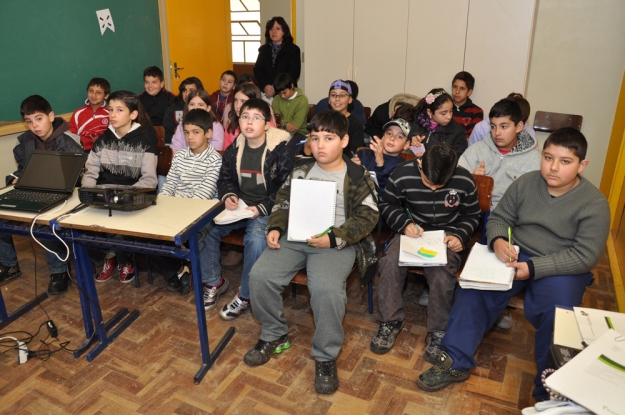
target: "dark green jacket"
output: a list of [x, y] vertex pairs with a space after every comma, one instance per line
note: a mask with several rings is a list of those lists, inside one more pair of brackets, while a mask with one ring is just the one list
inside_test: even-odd
[[[344, 192], [345, 198], [345, 214], [346, 220], [343, 225], [336, 227], [329, 233], [331, 246], [339, 249], [359, 243], [368, 236], [377, 225], [379, 213], [376, 201], [377, 197], [375, 190], [375, 185], [370, 178], [368, 173], [362, 166], [356, 165], [343, 154], [343, 158], [347, 165], [347, 172], [345, 176]], [[278, 230], [282, 236], [287, 230], [291, 180], [305, 178], [315, 162], [314, 158], [300, 160], [296, 163], [293, 170], [278, 192], [267, 226], [267, 231]]]

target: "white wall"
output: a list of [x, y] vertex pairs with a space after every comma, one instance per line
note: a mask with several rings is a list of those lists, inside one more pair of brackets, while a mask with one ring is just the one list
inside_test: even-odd
[[280, 16], [284, 18], [286, 22], [292, 30], [293, 26], [291, 20], [291, 0], [260, 0], [261, 36], [261, 44], [264, 44], [264, 31], [266, 22], [275, 16]]
[[[591, 161], [583, 176], [599, 187], [625, 66], [625, 3], [621, 0], [598, 0], [594, 1], [580, 0], [539, 0], [537, 14], [526, 96], [532, 107], [531, 125], [533, 121], [533, 114], [538, 110], [577, 114], [584, 116], [582, 131], [590, 144], [587, 158]], [[539, 140], [542, 144], [548, 135], [539, 132]]]

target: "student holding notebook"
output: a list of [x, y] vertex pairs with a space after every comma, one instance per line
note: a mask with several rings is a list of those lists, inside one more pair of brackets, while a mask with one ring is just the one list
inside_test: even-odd
[[[346, 300], [345, 282], [352, 269], [358, 252], [357, 245], [366, 238], [376, 226], [379, 216], [375, 198], [375, 186], [366, 170], [350, 161], [342, 152], [348, 144], [348, 121], [341, 113], [328, 109], [315, 116], [309, 125], [311, 146], [314, 158], [298, 161], [289, 177], [278, 192], [275, 204], [267, 224], [267, 248], [250, 271], [250, 291], [254, 314], [261, 324], [260, 338], [255, 347], [246, 353], [244, 360], [249, 366], [257, 366], [268, 362], [272, 355], [289, 348], [288, 327], [283, 314], [282, 293], [297, 271], [305, 267], [308, 275], [308, 285], [311, 295], [311, 303], [316, 325], [311, 354], [316, 360], [315, 387], [318, 393], [328, 394], [335, 392], [338, 387], [336, 360], [343, 343], [344, 333], [342, 326]], [[334, 227], [322, 236], [323, 231], [309, 236], [305, 243], [289, 241], [289, 226], [297, 226], [289, 218], [293, 182], [302, 179], [335, 182], [337, 189], [335, 204], [326, 204], [325, 209], [335, 209]]]

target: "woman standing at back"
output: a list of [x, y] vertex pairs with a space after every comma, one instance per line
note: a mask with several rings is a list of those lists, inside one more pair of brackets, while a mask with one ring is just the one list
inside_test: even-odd
[[293, 39], [288, 25], [283, 17], [274, 17], [266, 23], [265, 37], [266, 43], [259, 48], [259, 53], [254, 68], [254, 74], [260, 84], [260, 88], [267, 98], [272, 98], [275, 94], [273, 83], [275, 76], [280, 73], [288, 73], [295, 82], [295, 86], [297, 86], [297, 81], [300, 77], [301, 67], [300, 48], [293, 43]]

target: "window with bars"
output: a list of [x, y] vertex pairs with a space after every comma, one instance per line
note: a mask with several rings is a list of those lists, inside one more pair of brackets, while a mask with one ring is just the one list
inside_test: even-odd
[[232, 48], [232, 58], [234, 63], [255, 63], [258, 55], [258, 49], [261, 45], [261, 39], [264, 35], [260, 23], [260, 4], [259, 0], [230, 0], [231, 20]]

